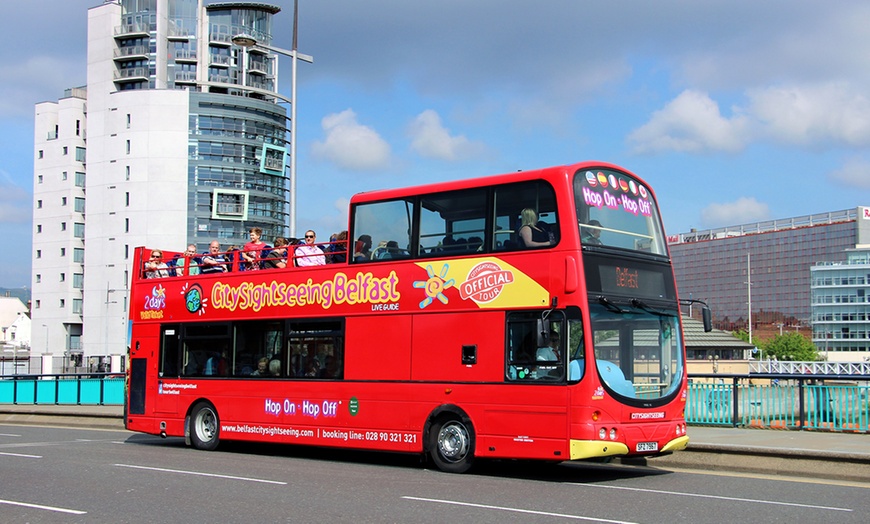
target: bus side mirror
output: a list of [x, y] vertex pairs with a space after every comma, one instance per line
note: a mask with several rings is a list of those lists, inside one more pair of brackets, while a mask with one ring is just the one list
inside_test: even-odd
[[703, 322], [704, 332], [708, 332], [712, 331], [712, 320], [711, 311], [708, 307], [704, 306], [702, 309], [702, 318]]

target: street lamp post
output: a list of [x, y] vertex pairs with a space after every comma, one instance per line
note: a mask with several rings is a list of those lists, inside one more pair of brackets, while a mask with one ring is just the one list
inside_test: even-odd
[[297, 49], [298, 11], [298, 0], [294, 4], [294, 13], [292, 50], [287, 50], [258, 42], [254, 36], [246, 34], [240, 34], [233, 37], [232, 42], [240, 47], [249, 48], [258, 47], [291, 58], [291, 93], [290, 102], [291, 106], [290, 151], [290, 237], [296, 237], [296, 153], [296, 95], [297, 59], [313, 64], [313, 56], [299, 53]]

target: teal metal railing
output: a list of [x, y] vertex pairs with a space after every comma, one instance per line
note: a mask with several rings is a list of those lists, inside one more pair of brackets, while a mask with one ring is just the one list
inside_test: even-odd
[[36, 375], [0, 377], [0, 404], [78, 405], [123, 405], [124, 399], [125, 378], [123, 374], [89, 374], [87, 375]]
[[754, 427], [770, 429], [800, 429], [861, 432], [870, 432], [870, 389], [866, 377], [843, 377], [797, 376], [792, 375], [763, 377], [739, 375], [713, 375], [691, 376], [688, 393], [686, 411], [686, 419], [689, 424], [738, 427]]

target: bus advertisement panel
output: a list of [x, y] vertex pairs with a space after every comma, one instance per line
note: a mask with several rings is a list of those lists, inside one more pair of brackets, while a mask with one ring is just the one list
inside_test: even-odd
[[163, 250], [136, 248], [130, 306], [132, 330], [126, 424], [132, 430], [168, 436], [185, 436], [194, 447], [213, 450], [221, 440], [261, 441], [423, 453], [442, 471], [465, 472], [476, 458], [517, 458], [561, 461], [624, 455], [653, 456], [685, 448], [685, 359], [674, 280], [652, 191], [640, 179], [614, 165], [588, 163], [433, 185], [360, 194], [351, 199], [349, 232], [336, 248], [345, 254], [324, 265], [297, 267], [299, 258], [312, 256], [314, 246], [276, 243], [269, 256], [287, 261], [283, 270], [241, 262], [237, 252], [182, 256], [177, 264], [211, 269], [196, 272], [159, 265]]

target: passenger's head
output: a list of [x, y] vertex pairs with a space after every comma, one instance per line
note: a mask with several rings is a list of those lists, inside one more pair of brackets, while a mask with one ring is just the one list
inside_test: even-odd
[[278, 248], [289, 245], [288, 244], [288, 242], [286, 238], [282, 237], [278, 236], [280, 237], [275, 237], [273, 244], [276, 248]]
[[534, 209], [530, 208], [524, 208], [521, 213], [521, 225], [524, 226], [526, 225], [533, 226], [537, 223], [537, 214]]
[[220, 248], [221, 248], [220, 244], [217, 240], [210, 242], [209, 248], [209, 252], [213, 254], [216, 254], [220, 252]]
[[269, 362], [269, 374], [273, 376], [281, 376], [281, 363], [279, 359], [274, 359]]
[[304, 236], [305, 240], [305, 243], [311, 245], [315, 243], [316, 238], [316, 234], [313, 230], [310, 230], [306, 231]]
[[358, 240], [362, 243], [364, 251], [365, 250], [369, 250], [372, 246], [372, 239], [370, 235], [364, 234], [360, 236]]
[[189, 244], [186, 249], [184, 253], [187, 256], [191, 256], [196, 254], [196, 248], [195, 244]]
[[249, 232], [251, 240], [254, 242], [258, 242], [262, 235], [262, 229], [258, 227], [252, 227]]
[[269, 365], [269, 359], [264, 357], [264, 358], [259, 359], [259, 360], [257, 364], [257, 370], [259, 374], [264, 374], [268, 371]]
[[152, 250], [150, 257], [150, 260], [156, 262], [160, 262], [162, 259], [162, 251], [158, 250]]

